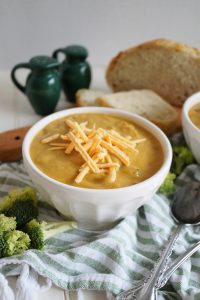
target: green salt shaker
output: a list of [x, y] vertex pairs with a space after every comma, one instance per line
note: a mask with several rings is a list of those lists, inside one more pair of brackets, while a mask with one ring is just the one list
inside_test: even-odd
[[66, 56], [60, 67], [61, 80], [63, 89], [66, 96], [67, 100], [71, 102], [75, 102], [75, 95], [78, 90], [82, 88], [89, 88], [91, 80], [91, 71], [90, 66], [86, 59], [88, 56], [88, 52], [86, 48], [82, 46], [76, 45], [72, 45], [67, 47], [58, 49], [53, 52], [53, 57], [57, 59], [58, 53], [62, 53]]
[[[42, 115], [46, 115], [50, 114], [54, 111], [59, 99], [61, 90], [61, 86], [59, 74], [58, 67], [60, 63], [55, 59], [51, 57], [45, 56], [37, 56], [30, 59], [29, 63], [20, 63], [15, 66], [14, 67], [11, 72], [11, 78], [17, 88], [27, 96], [32, 106], [37, 114]], [[17, 81], [15, 73], [19, 68], [25, 68], [30, 69], [30, 73], [27, 78], [25, 86], [24, 86]]]

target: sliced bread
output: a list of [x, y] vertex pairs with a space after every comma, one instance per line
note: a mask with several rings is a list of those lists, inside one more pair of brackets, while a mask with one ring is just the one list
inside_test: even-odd
[[114, 57], [107, 68], [106, 77], [108, 83], [114, 92], [136, 89], [148, 89], [152, 90], [158, 94], [171, 104], [177, 106], [182, 106], [185, 100], [192, 94], [200, 90], [200, 51], [180, 43], [164, 39], [160, 39], [147, 42], [138, 46], [119, 53], [116, 57]]
[[158, 95], [152, 91], [148, 90], [137, 90], [108, 94], [101, 92], [100, 96], [99, 91], [89, 90], [80, 90], [77, 101], [79, 106], [103, 106], [126, 110], [140, 115], [148, 119], [154, 123], [162, 129], [165, 133], [169, 135], [177, 131], [180, 126], [178, 122], [178, 114], [175, 108], [174, 108], [169, 104], [165, 101]]
[[97, 98], [105, 95], [106, 93], [107, 92], [97, 90], [87, 89], [81, 89], [77, 91], [76, 96], [76, 106], [98, 106], [98, 103], [96, 101]]
[[153, 91], [147, 90], [132, 90], [134, 91], [122, 92], [114, 93], [109, 95], [105, 95], [96, 99], [96, 101], [99, 105], [104, 106], [120, 109], [126, 110], [130, 112], [135, 113], [148, 119], [158, 126], [168, 135], [170, 135], [177, 131], [177, 125], [178, 115], [176, 109], [174, 108]]

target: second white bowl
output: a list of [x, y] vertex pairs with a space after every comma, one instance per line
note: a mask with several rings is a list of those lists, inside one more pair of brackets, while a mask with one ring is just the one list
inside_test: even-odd
[[189, 112], [192, 107], [197, 104], [200, 103], [200, 92], [194, 94], [190, 97], [186, 101], [183, 107], [182, 114], [182, 121], [183, 131], [185, 139], [195, 158], [198, 163], [200, 164], [200, 129], [195, 126], [192, 122], [189, 116]]

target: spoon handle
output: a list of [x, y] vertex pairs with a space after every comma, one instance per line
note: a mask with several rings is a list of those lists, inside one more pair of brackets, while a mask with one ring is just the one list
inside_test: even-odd
[[178, 257], [177, 258], [173, 263], [164, 273], [162, 277], [162, 279], [158, 287], [158, 289], [162, 288], [166, 283], [171, 276], [185, 261], [197, 251], [200, 249], [200, 241], [198, 242], [187, 250], [187, 251]]
[[143, 288], [137, 295], [137, 300], [145, 300], [152, 299], [152, 295], [153, 293], [155, 294], [154, 288], [157, 288], [157, 286], [160, 282], [161, 278], [163, 278], [163, 273], [166, 269], [168, 261], [169, 258], [172, 252], [172, 250], [181, 230], [183, 225], [178, 225], [178, 226], [171, 237], [168, 244], [165, 248], [160, 259], [156, 265], [155, 266], [149, 278]]
[[137, 300], [151, 300], [154, 294], [154, 299], [156, 299], [156, 292], [155, 288], [159, 285], [163, 275], [163, 273], [166, 269], [168, 260], [172, 252], [173, 247], [178, 237], [183, 225], [178, 225], [174, 232], [170, 238], [168, 243], [166, 247], [165, 247], [159, 260], [155, 265], [149, 277], [145, 280], [144, 284], [139, 287], [138, 289], [134, 288], [131, 289], [127, 291], [121, 293], [117, 295], [116, 300], [127, 300], [130, 295], [135, 296]]

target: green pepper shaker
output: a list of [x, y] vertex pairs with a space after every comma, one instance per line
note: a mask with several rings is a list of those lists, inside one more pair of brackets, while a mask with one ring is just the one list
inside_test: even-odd
[[90, 66], [86, 59], [88, 56], [88, 52], [86, 48], [82, 46], [76, 45], [72, 45], [67, 47], [58, 49], [53, 52], [53, 57], [56, 58], [59, 52], [64, 54], [65, 58], [60, 67], [61, 80], [63, 89], [67, 99], [71, 102], [75, 102], [75, 95], [78, 90], [82, 88], [89, 88], [91, 80], [91, 71]]
[[[11, 78], [17, 88], [27, 96], [32, 106], [37, 114], [42, 115], [47, 115], [53, 112], [58, 102], [60, 96], [61, 88], [60, 77], [58, 67], [60, 63], [55, 59], [51, 57], [45, 56], [37, 56], [30, 59], [29, 63], [22, 63], [18, 64], [12, 69], [11, 74]], [[25, 86], [21, 85], [16, 78], [15, 73], [19, 68], [25, 68], [30, 69], [30, 73], [27, 78]]]

